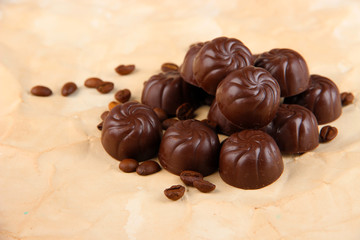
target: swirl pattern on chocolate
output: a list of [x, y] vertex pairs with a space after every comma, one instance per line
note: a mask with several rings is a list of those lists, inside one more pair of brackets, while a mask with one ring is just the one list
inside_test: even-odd
[[318, 75], [310, 75], [310, 85], [308, 89], [304, 92], [298, 95], [291, 97], [285, 98], [284, 103], [289, 104], [297, 104], [305, 107], [314, 113], [316, 117], [319, 124], [325, 124], [331, 122], [335, 120], [341, 115], [342, 111], [341, 100], [339, 91], [335, 83], [329, 79], [325, 77]]
[[111, 156], [118, 160], [121, 160], [127, 158], [133, 158], [139, 161], [143, 161], [153, 157], [157, 154], [162, 135], [161, 123], [153, 110], [149, 106], [135, 102], [129, 102], [118, 105], [111, 110], [104, 121], [101, 139], [103, 147]]
[[309, 71], [306, 62], [302, 56], [297, 52], [293, 50], [289, 49], [273, 49], [268, 52], [263, 53], [259, 56], [257, 58], [254, 65], [265, 69], [271, 73], [273, 77], [277, 80], [280, 86], [281, 90], [281, 97], [293, 96], [300, 93], [304, 91], [308, 88], [309, 84]]
[[233, 38], [219, 37], [205, 44], [196, 55], [193, 64], [193, 69], [195, 80], [199, 86], [211, 95], [215, 95], [217, 86], [230, 72], [252, 64], [253, 57], [249, 49], [240, 41]]
[[278, 179], [282, 173], [284, 167], [280, 151], [274, 140], [271, 136], [260, 130], [245, 130], [234, 134], [233, 134], [224, 142], [220, 152], [219, 171], [221, 178], [227, 183], [233, 186], [244, 189], [256, 189], [264, 187], [272, 183]]
[[275, 115], [280, 102], [280, 89], [276, 80], [265, 70], [261, 68], [257, 68], [252, 66], [248, 66], [231, 73], [220, 83], [216, 93], [216, 100], [221, 111], [227, 119], [240, 128], [261, 128], [270, 122]]
[[319, 137], [318, 126], [316, 118], [312, 112], [306, 108], [299, 105], [293, 104], [290, 105], [286, 104], [282, 104], [279, 108], [273, 121], [267, 126], [266, 125], [265, 131], [274, 138], [277, 144], [282, 152], [291, 154], [296, 153], [303, 153], [315, 149], [319, 144]]
[[209, 127], [197, 120], [191, 119], [190, 120], [180, 121], [176, 123], [166, 130], [166, 131], [161, 142], [158, 157], [160, 162], [163, 167], [170, 172], [178, 175], [185, 170], [190, 170], [202, 173], [205, 176], [210, 174], [217, 170], [218, 166], [218, 159], [220, 148], [219, 140], [217, 134]]

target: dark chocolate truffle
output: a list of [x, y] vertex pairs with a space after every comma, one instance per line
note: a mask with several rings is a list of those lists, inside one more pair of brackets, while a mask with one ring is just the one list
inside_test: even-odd
[[310, 85], [308, 89], [304, 92], [298, 95], [291, 97], [285, 98], [284, 103], [291, 104], [297, 104], [305, 107], [314, 113], [316, 117], [319, 124], [325, 124], [333, 121], [339, 117], [342, 112], [341, 99], [339, 91], [335, 83], [329, 79], [325, 77], [318, 75], [310, 75]]
[[264, 132], [259, 130], [245, 130], [238, 133], [234, 133], [223, 143], [220, 154], [219, 167], [219, 172], [222, 179], [227, 183], [235, 187], [246, 189], [258, 189], [266, 186], [272, 183], [278, 179], [282, 173], [284, 167], [280, 151], [273, 138]]
[[162, 129], [161, 124], [156, 114], [149, 106], [136, 102], [129, 102], [115, 106], [104, 120], [101, 139], [104, 149], [113, 157], [118, 160], [121, 160], [127, 158], [132, 158], [138, 161], [143, 161], [154, 157], [157, 153], [162, 135]]
[[286, 104], [282, 104], [279, 108], [274, 119], [272, 121], [267, 127], [266, 125], [265, 131], [274, 138], [279, 147], [282, 152], [291, 154], [298, 153], [303, 153], [315, 149], [319, 144], [319, 137], [318, 126], [316, 118], [312, 112], [306, 108], [299, 105], [294, 104], [290, 105]]
[[216, 100], [220, 110], [229, 121], [241, 128], [261, 128], [270, 122], [274, 117], [280, 103], [280, 89], [277, 82], [269, 72], [261, 68], [257, 68], [252, 66], [248, 66], [231, 73], [220, 83], [216, 93]]
[[195, 80], [193, 72], [193, 63], [196, 55], [205, 43], [207, 43], [208, 42], [202, 43], [204, 42], [200, 42], [198, 43], [192, 44], [186, 54], [183, 62], [179, 69], [179, 72], [181, 76], [186, 82], [191, 84], [195, 86], [198, 86], [198, 84]]
[[303, 57], [297, 52], [293, 50], [289, 49], [272, 49], [271, 51], [263, 53], [257, 58], [255, 62], [255, 66], [264, 68], [269, 71], [278, 82], [280, 86], [281, 90], [281, 97], [293, 96], [300, 93], [304, 91], [308, 88], [309, 84], [309, 71], [306, 63]]
[[197, 120], [190, 119], [183, 121], [179, 121], [167, 129], [161, 142], [158, 157], [161, 164], [165, 169], [174, 174], [178, 175], [185, 170], [190, 170], [198, 172], [206, 176], [217, 170], [218, 166], [218, 159], [220, 148], [219, 140], [217, 135], [211, 128]]
[[144, 83], [144, 87], [142, 93], [141, 102], [152, 107], [153, 108], [157, 107], [163, 109], [167, 114], [171, 115], [175, 115], [177, 108], [182, 104], [186, 102], [193, 102], [195, 87], [185, 82], [177, 71], [171, 71], [162, 73], [152, 76], [149, 80]]
[[243, 129], [235, 125], [226, 118], [219, 109], [219, 108], [217, 103], [215, 99], [210, 107], [207, 118], [211, 121], [216, 123], [218, 131], [223, 134], [228, 135], [228, 136], [236, 132], [243, 130]]
[[216, 89], [218, 85], [230, 72], [252, 64], [253, 57], [249, 49], [239, 40], [232, 38], [221, 37], [212, 40], [204, 45], [196, 55], [193, 64], [193, 69], [195, 80], [199, 86], [211, 95], [215, 95]]

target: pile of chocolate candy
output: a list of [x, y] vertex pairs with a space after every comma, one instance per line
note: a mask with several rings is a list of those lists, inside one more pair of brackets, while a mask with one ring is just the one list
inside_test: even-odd
[[[171, 173], [179, 175], [186, 170], [196, 171], [204, 176], [210, 175], [219, 169], [220, 176], [227, 184], [244, 189], [256, 189], [264, 187], [276, 181], [282, 173], [284, 168], [282, 154], [298, 154], [313, 150], [319, 145], [319, 139], [326, 141], [336, 137], [336, 129], [328, 126], [322, 138], [319, 138], [318, 124], [326, 124], [338, 118], [342, 111], [342, 100], [337, 86], [328, 78], [318, 75], [310, 75], [306, 62], [300, 54], [290, 49], [275, 49], [261, 54], [253, 55], [241, 41], [233, 38], [220, 37], [210, 41], [191, 45], [181, 66], [172, 65], [163, 72], [153, 76], [144, 83], [141, 102], [128, 102], [114, 107], [104, 120], [102, 132], [102, 143], [106, 151], [117, 160], [121, 160], [130, 158], [142, 161], [158, 156], [160, 164]], [[194, 120], [193, 110], [205, 103], [209, 103], [209, 98], [211, 106], [206, 121]], [[220, 144], [217, 133], [230, 136]], [[171, 118], [171, 124], [163, 124]]]

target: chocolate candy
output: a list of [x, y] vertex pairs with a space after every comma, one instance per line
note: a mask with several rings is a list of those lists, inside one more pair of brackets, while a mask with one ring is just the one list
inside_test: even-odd
[[220, 37], [214, 39], [203, 46], [196, 55], [193, 64], [193, 70], [195, 81], [198, 85], [208, 93], [214, 96], [218, 85], [230, 72], [252, 64], [253, 57], [249, 49], [240, 41], [233, 38]]
[[285, 98], [284, 103], [291, 104], [297, 104], [303, 106], [307, 108], [314, 113], [319, 124], [325, 124], [335, 120], [341, 115], [342, 111], [342, 107], [340, 94], [338, 89], [335, 83], [329, 79], [325, 77], [318, 75], [310, 75], [310, 85], [308, 89], [304, 92], [298, 95], [291, 97]]
[[178, 175], [185, 170], [190, 170], [198, 172], [205, 176], [210, 174], [217, 170], [220, 145], [217, 134], [209, 127], [197, 120], [189, 119], [190, 120], [180, 121], [169, 127], [165, 133], [161, 142], [158, 157], [161, 165], [170, 172]]
[[304, 91], [308, 88], [309, 84], [309, 71], [306, 63], [304, 59], [300, 54], [293, 50], [289, 49], [272, 49], [271, 51], [263, 53], [258, 57], [255, 62], [255, 66], [263, 68], [270, 72], [273, 76], [278, 82], [280, 86], [281, 90], [281, 97], [286, 97], [295, 95], [300, 93]]
[[273, 78], [269, 72], [261, 68], [257, 68], [252, 66], [248, 66], [231, 73], [220, 83], [216, 93], [216, 100], [220, 110], [227, 119], [240, 128], [261, 128], [270, 122], [274, 117], [280, 102], [280, 89], [277, 81]]
[[258, 189], [266, 186], [272, 183], [278, 179], [282, 173], [284, 168], [281, 153], [273, 138], [261, 130], [245, 130], [238, 133], [234, 133], [224, 142], [220, 152], [219, 171], [221, 178], [227, 183], [235, 187], [246, 189]]
[[179, 72], [181, 76], [186, 82], [198, 87], [198, 83], [195, 80], [193, 73], [193, 63], [196, 56], [196, 55], [206, 42], [205, 43], [201, 42], [193, 44], [192, 44], [189, 49], [185, 56], [184, 60], [182, 64], [179, 69]]
[[272, 136], [275, 140], [279, 147], [282, 152], [291, 154], [296, 153], [303, 153], [315, 149], [319, 144], [319, 139], [318, 126], [316, 118], [312, 112], [306, 108], [299, 105], [292, 104], [290, 105], [286, 104], [282, 104], [279, 108], [274, 119], [272, 121], [267, 127], [266, 125], [265, 131]]
[[224, 134], [229, 136], [230, 135], [233, 133], [241, 131], [242, 129], [231, 122], [225, 117], [219, 109], [217, 102], [214, 100], [209, 110], [207, 118], [211, 121], [216, 123], [217, 124], [217, 128], [220, 133]]
[[121, 160], [127, 158], [133, 158], [139, 161], [143, 161], [155, 156], [158, 150], [162, 135], [162, 130], [160, 121], [154, 112], [149, 106], [135, 102], [128, 102], [123, 104], [115, 106], [104, 120], [101, 139], [102, 144], [105, 150], [113, 157], [118, 160]]
[[171, 115], [175, 115], [177, 108], [182, 104], [186, 102], [190, 102], [194, 101], [193, 96], [195, 90], [194, 87], [183, 81], [180, 75], [177, 71], [171, 71], [169, 72], [161, 73], [153, 76], [147, 81], [144, 83], [144, 87], [142, 93], [141, 102], [154, 108], [155, 107], [162, 108], [167, 114]]

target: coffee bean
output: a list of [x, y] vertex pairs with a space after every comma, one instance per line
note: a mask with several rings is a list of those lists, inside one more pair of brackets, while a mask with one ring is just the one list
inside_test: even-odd
[[120, 161], [119, 168], [121, 170], [124, 172], [128, 173], [133, 172], [135, 172], [137, 168], [139, 165], [138, 161], [135, 160], [135, 159], [127, 158], [129, 159], [124, 159]]
[[174, 124], [180, 120], [173, 118], [168, 118], [170, 119], [165, 119], [162, 123], [162, 129], [165, 130], [167, 129]]
[[194, 110], [191, 104], [189, 103], [184, 103], [178, 107], [176, 111], [176, 115], [178, 119], [183, 120], [194, 118]]
[[109, 113], [109, 111], [105, 111], [101, 114], [100, 118], [103, 120], [105, 120], [106, 116], [107, 117]]
[[170, 62], [162, 64], [161, 69], [163, 72], [176, 71], [179, 69], [178, 65], [177, 65], [173, 63], [168, 63]]
[[131, 96], [131, 93], [129, 89], [121, 89], [123, 90], [119, 90], [115, 95], [115, 99], [120, 102], [123, 103], [127, 102], [127, 100], [128, 102]]
[[153, 110], [156, 114], [160, 121], [161, 122], [162, 122], [166, 119], [168, 118], [167, 114], [163, 109], [155, 107], [154, 109], [153, 107]]
[[115, 85], [111, 82], [104, 82], [102, 83], [95, 88], [101, 93], [104, 94], [108, 93], [113, 90], [114, 86]]
[[209, 127], [213, 129], [215, 132], [217, 129], [217, 123], [209, 120], [210, 119], [204, 119], [200, 121], [205, 124]]
[[171, 200], [175, 201], [178, 200], [184, 195], [185, 191], [185, 187], [181, 185], [174, 185], [169, 188], [165, 189], [164, 192], [165, 196]]
[[31, 94], [37, 96], [46, 97], [52, 95], [52, 92], [50, 88], [49, 90], [49, 88], [45, 86], [37, 85], [38, 86], [34, 86], [31, 90]]
[[203, 179], [203, 175], [201, 173], [194, 171], [188, 170], [184, 170], [186, 171], [182, 171], [180, 175], [180, 179], [184, 182], [185, 185], [189, 186], [193, 186], [194, 181], [198, 180], [202, 180]]
[[216, 186], [208, 181], [201, 179], [202, 180], [198, 180], [194, 181], [193, 185], [200, 191], [204, 193], [207, 193], [213, 191], [216, 187]]
[[97, 126], [98, 130], [102, 131], [103, 126], [103, 122], [99, 123]]
[[119, 102], [113, 101], [108, 104], [108, 109], [111, 110], [116, 106], [120, 104]]
[[89, 88], [96, 88], [104, 82], [101, 79], [94, 77], [90, 78], [89, 78], [85, 80], [84, 85]]
[[144, 176], [152, 174], [157, 172], [161, 170], [161, 169], [160, 165], [156, 162], [152, 160], [149, 160], [142, 163], [137, 167], [136, 171], [139, 175], [143, 175]]
[[353, 103], [354, 99], [354, 95], [352, 93], [348, 92], [343, 92], [343, 94], [342, 92], [340, 96], [341, 100], [342, 106], [346, 106]]
[[69, 83], [65, 83], [61, 90], [61, 92], [62, 96], [68, 96], [77, 90], [77, 85], [73, 82], [67, 82]]
[[135, 65], [131, 64], [132, 65], [120, 65], [117, 67], [115, 69], [116, 72], [121, 75], [127, 75], [134, 71], [135, 69]]
[[320, 142], [326, 143], [332, 140], [337, 136], [338, 132], [337, 128], [329, 125], [322, 127], [321, 131], [320, 132]]

